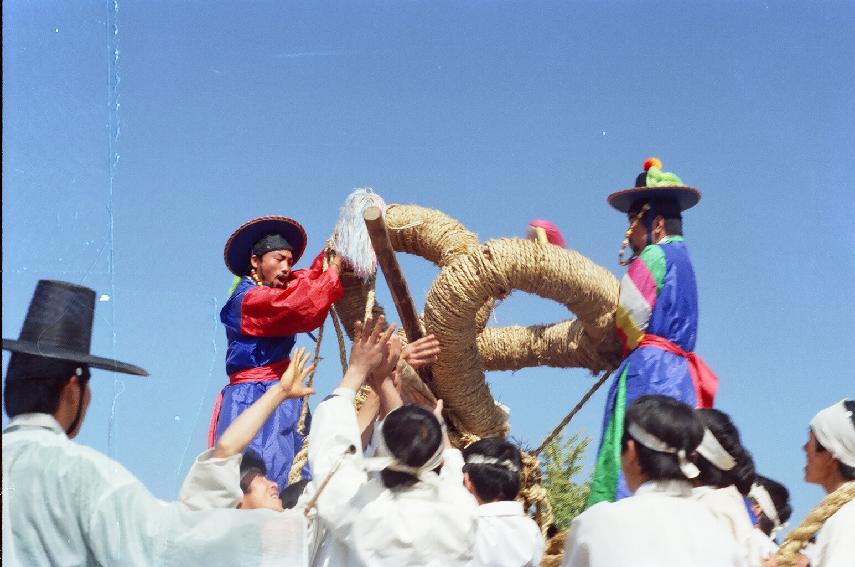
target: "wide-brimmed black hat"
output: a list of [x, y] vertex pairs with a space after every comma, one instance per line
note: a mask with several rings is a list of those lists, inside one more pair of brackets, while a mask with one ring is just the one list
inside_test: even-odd
[[262, 238], [269, 235], [279, 235], [287, 241], [292, 248], [293, 262], [297, 262], [304, 252], [307, 244], [307, 237], [304, 229], [297, 221], [283, 216], [267, 216], [250, 220], [239, 227], [227, 240], [224, 250], [224, 260], [229, 271], [238, 276], [244, 276], [249, 274], [251, 268], [250, 261], [253, 246]]
[[[47, 359], [60, 362], [64, 361], [117, 372], [142, 376], [148, 376], [147, 370], [134, 365], [89, 354], [93, 324], [96, 292], [89, 288], [62, 281], [40, 280], [37, 285], [18, 340], [3, 338], [2, 348], [11, 351], [13, 361], [19, 354], [31, 359]], [[25, 369], [34, 365], [14, 364], [10, 361], [7, 380], [19, 380], [31, 377]]]
[[686, 210], [696, 205], [701, 198], [701, 194], [697, 189], [686, 186], [675, 174], [661, 171], [662, 165], [658, 158], [650, 158], [644, 162], [644, 171], [637, 176], [634, 188], [622, 190], [611, 194], [607, 198], [610, 205], [621, 212], [628, 213], [636, 202], [641, 201], [647, 202], [659, 199], [671, 199], [675, 201], [680, 211]]

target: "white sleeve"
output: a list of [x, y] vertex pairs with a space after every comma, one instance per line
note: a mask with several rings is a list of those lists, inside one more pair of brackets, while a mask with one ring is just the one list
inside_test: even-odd
[[851, 501], [845, 505], [827, 520], [820, 530], [816, 540], [816, 548], [817, 552], [816, 563], [811, 562], [811, 567], [851, 567], [855, 562], [855, 501]]
[[449, 448], [444, 450], [443, 455], [443, 465], [440, 471], [439, 476], [443, 481], [452, 484], [463, 485], [463, 472], [464, 460], [460, 451], [454, 448]]
[[209, 449], [197, 457], [186, 477], [179, 494], [179, 501], [190, 510], [201, 510], [213, 508], [236, 508], [241, 501], [243, 496], [240, 486], [240, 463], [242, 458], [240, 454], [222, 458], [213, 457], [213, 449]]
[[545, 539], [538, 525], [532, 519], [530, 524], [532, 528], [531, 536], [534, 543], [533, 545], [532, 564], [534, 566], [540, 566], [546, 545]]
[[167, 503], [157, 500], [137, 481], [101, 493], [86, 526], [86, 540], [98, 563], [104, 565], [148, 565], [171, 566], [198, 565], [262, 565], [281, 564], [307, 566], [306, 525], [302, 513], [293, 511], [217, 509], [190, 512], [181, 502]]
[[[309, 441], [309, 464], [312, 472], [313, 482], [320, 493], [317, 503], [318, 516], [333, 530], [341, 530], [351, 523], [359, 510], [351, 502], [362, 486], [366, 484], [368, 477], [363, 467], [360, 437], [356, 415], [352, 401], [351, 390], [346, 390], [343, 395], [333, 395], [319, 404], [314, 415]], [[341, 464], [326, 486], [321, 491], [321, 486], [339, 460]], [[356, 452], [341, 459], [350, 446], [356, 447]], [[346, 389], [336, 389], [335, 394]]]
[[562, 563], [562, 567], [590, 567], [591, 563], [589, 553], [589, 543], [585, 535], [585, 528], [583, 516], [579, 516], [571, 522], [565, 546], [564, 555]]

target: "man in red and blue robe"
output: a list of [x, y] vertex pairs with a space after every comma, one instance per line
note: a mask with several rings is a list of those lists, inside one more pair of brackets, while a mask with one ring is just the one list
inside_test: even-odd
[[[245, 223], [230, 237], [225, 250], [226, 265], [241, 279], [219, 314], [227, 335], [226, 371], [230, 382], [221, 392], [213, 413], [208, 442], [211, 447], [237, 416], [276, 384], [288, 365], [296, 334], [311, 331], [321, 326], [332, 304], [343, 296], [343, 290], [339, 278], [341, 262], [336, 256], [324, 270], [324, 253], [320, 254], [308, 269], [291, 271], [291, 267], [305, 251], [306, 235], [299, 223], [285, 217], [265, 217]], [[281, 491], [287, 484], [292, 463], [310, 427], [310, 414], [306, 416], [303, 431], [297, 431], [303, 404], [303, 399], [287, 400], [275, 410], [248, 448], [261, 456], [271, 479], [276, 481]], [[309, 478], [308, 467], [304, 467], [302, 477]]]
[[613, 501], [630, 495], [620, 471], [621, 442], [624, 431], [624, 412], [638, 397], [650, 394], [666, 395], [694, 407], [711, 407], [718, 383], [716, 376], [694, 352], [698, 325], [698, 298], [695, 274], [683, 236], [681, 212], [695, 205], [700, 200], [700, 192], [685, 186], [675, 174], [662, 172], [659, 160], [653, 158], [645, 162], [645, 170], [636, 180], [637, 187], [609, 195], [611, 206], [629, 215], [631, 224], [623, 247], [631, 243], [635, 255], [627, 264], [628, 270], [621, 282], [619, 303], [616, 314], [616, 332], [623, 345], [625, 358], [617, 369], [608, 395], [600, 445], [588, 505], [603, 501]]

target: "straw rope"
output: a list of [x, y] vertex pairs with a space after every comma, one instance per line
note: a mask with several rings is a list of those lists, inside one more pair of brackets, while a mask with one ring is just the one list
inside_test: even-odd
[[855, 498], [855, 481], [850, 481], [845, 483], [836, 490], [825, 497], [806, 517], [800, 525], [789, 533], [779, 549], [775, 558], [779, 567], [790, 567], [796, 565], [800, 551], [807, 545], [811, 537], [821, 528], [823, 524], [843, 506]]
[[374, 306], [376, 302], [376, 272], [375, 275], [370, 278], [367, 286], [367, 290], [365, 308], [363, 318], [364, 322], [370, 319], [373, 313]]
[[[614, 310], [617, 300], [618, 282], [610, 273], [576, 252], [551, 245], [516, 239], [494, 240], [481, 245], [476, 236], [456, 220], [441, 212], [412, 205], [389, 205], [384, 213], [391, 244], [395, 250], [421, 256], [442, 268], [428, 295], [422, 322], [427, 332], [436, 335], [443, 349], [432, 369], [433, 382], [429, 385], [413, 380], [405, 382], [403, 395], [422, 400], [441, 398], [445, 401], [446, 415], [460, 436], [504, 435], [507, 430], [505, 413], [497, 408], [484, 378], [484, 370], [517, 369], [534, 366], [581, 367], [597, 372], [613, 368], [619, 361], [619, 347], [612, 331]], [[496, 302], [510, 294], [514, 288], [560, 302], [577, 315], [577, 319], [527, 327], [485, 328]], [[342, 280], [346, 295], [336, 304], [347, 334], [352, 335], [353, 324], [370, 313], [374, 318], [383, 312], [361, 281], [344, 273]]]
[[[289, 484], [299, 481], [301, 477], [301, 472], [308, 460], [308, 448], [309, 442], [305, 430], [305, 423], [309, 407], [309, 396], [307, 395], [302, 398], [302, 403], [301, 412], [298, 421], [297, 430], [303, 437], [303, 442], [300, 449], [295, 456], [289, 474]], [[320, 359], [320, 349], [323, 338], [325, 321], [321, 323], [314, 351], [312, 364], [315, 366], [307, 378], [306, 383], [306, 387], [311, 387], [317, 370], [318, 363]]]
[[441, 267], [445, 266], [458, 257], [470, 252], [480, 246], [477, 236], [468, 230], [458, 221], [439, 211], [414, 205], [397, 205], [393, 204], [386, 207], [385, 218], [391, 244], [395, 250], [417, 255]]
[[514, 326], [499, 328], [486, 328], [477, 336], [477, 345], [487, 371], [517, 370], [525, 367], [544, 366], [566, 368], [586, 368], [596, 373], [616, 367], [620, 360], [619, 346], [606, 335], [598, 338], [586, 332], [583, 323], [577, 319], [571, 319], [548, 325]]
[[567, 531], [566, 530], [557, 534], [547, 541], [546, 544], [540, 567], [560, 567], [563, 560], [565, 546], [566, 546]]
[[533, 453], [534, 456], [539, 456], [546, 447], [556, 438], [582, 407], [591, 397], [608, 379], [611, 375], [611, 372], [605, 372], [595, 384], [593, 384], [576, 405], [562, 420], [546, 437]]
[[336, 334], [339, 350], [339, 357], [343, 375], [346, 372], [348, 367], [346, 347], [341, 324], [335, 305], [333, 305], [330, 310], [331, 316]]
[[[427, 331], [435, 335], [443, 348], [433, 368], [432, 390], [463, 423], [464, 430], [483, 436], [503, 435], [506, 431], [505, 414], [495, 405], [484, 377], [484, 369], [513, 361], [512, 369], [539, 365], [542, 360], [549, 359], [557, 366], [582, 366], [602, 369], [614, 365], [613, 357], [593, 356], [605, 345], [607, 351], [614, 352], [613, 318], [618, 292], [618, 283], [612, 274], [574, 251], [517, 239], [501, 239], [488, 242], [442, 269], [427, 296], [424, 319]], [[473, 323], [479, 311], [490, 298], [506, 296], [514, 288], [557, 301], [578, 315], [576, 345], [590, 344], [584, 350], [565, 352], [563, 361], [546, 352], [559, 342], [558, 338], [562, 333], [566, 341], [573, 325], [565, 324], [506, 329], [485, 329], [486, 340], [477, 344], [478, 333]], [[550, 337], [539, 342], [513, 342], [514, 334], [525, 337]], [[580, 354], [587, 352], [587, 359]]]
[[542, 476], [537, 455], [522, 451], [522, 462], [523, 468], [520, 475], [521, 487], [518, 499], [522, 502], [523, 508], [527, 510], [535, 507], [535, 519], [544, 536], [549, 525], [554, 524], [554, 516], [547, 492], [542, 485]]

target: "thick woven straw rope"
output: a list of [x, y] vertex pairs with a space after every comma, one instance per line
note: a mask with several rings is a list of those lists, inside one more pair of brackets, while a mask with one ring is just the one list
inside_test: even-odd
[[790, 567], [796, 565], [800, 551], [805, 547], [814, 535], [830, 517], [836, 513], [842, 506], [855, 499], [855, 481], [849, 481], [825, 497], [806, 517], [800, 525], [789, 533], [777, 552], [776, 559], [778, 567]]
[[[425, 390], [444, 400], [447, 415], [462, 435], [481, 437], [506, 434], [506, 416], [496, 405], [484, 378], [484, 370], [515, 370], [533, 366], [582, 367], [597, 372], [614, 367], [620, 358], [612, 329], [619, 284], [610, 272], [574, 251], [526, 240], [502, 239], [480, 244], [476, 236], [458, 221], [439, 211], [412, 205], [389, 205], [385, 216], [392, 246], [397, 251], [419, 255], [438, 265], [441, 271], [428, 294], [423, 319], [425, 330], [436, 335], [443, 349], [432, 369], [433, 381], [428, 385], [413, 380], [409, 385], [419, 390], [423, 399]], [[507, 297], [515, 289], [558, 301], [577, 315], [577, 319], [527, 327], [485, 328], [496, 299]], [[345, 295], [336, 305], [348, 335], [352, 335], [353, 325], [364, 316], [370, 292], [356, 277], [342, 276]], [[384, 311], [375, 302], [370, 310], [375, 317]]]
[[[436, 336], [443, 348], [433, 368], [434, 380], [432, 390], [463, 423], [465, 430], [483, 436], [502, 434], [505, 429], [505, 415], [495, 406], [484, 377], [484, 369], [517, 369], [547, 364], [562, 367], [583, 367], [597, 370], [612, 367], [616, 352], [612, 328], [614, 311], [618, 294], [618, 283], [612, 274], [576, 252], [551, 245], [516, 239], [502, 239], [488, 242], [442, 269], [427, 297], [424, 316], [425, 328]], [[529, 327], [489, 328], [480, 333], [474, 322], [481, 309], [491, 298], [503, 298], [513, 290], [521, 290], [562, 303], [577, 315], [577, 321]]]

